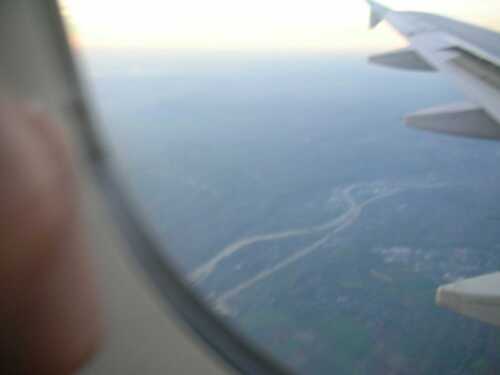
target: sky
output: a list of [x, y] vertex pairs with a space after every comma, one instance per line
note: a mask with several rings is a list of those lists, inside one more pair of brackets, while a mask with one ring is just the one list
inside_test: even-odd
[[[368, 32], [368, 6], [364, 0], [214, 0], [207, 1], [197, 0], [143, 0], [139, 1], [121, 0], [60, 0], [61, 7], [68, 24], [72, 42], [76, 47], [102, 49], [142, 49], [155, 50], [164, 49], [225, 50], [309, 50], [332, 51], [363, 51], [385, 47], [397, 47], [404, 44], [401, 38], [386, 25], [382, 25], [373, 33]], [[418, 10], [442, 14], [500, 30], [500, 2], [496, 0], [407, 0], [386, 0], [383, 4], [401, 10]]]

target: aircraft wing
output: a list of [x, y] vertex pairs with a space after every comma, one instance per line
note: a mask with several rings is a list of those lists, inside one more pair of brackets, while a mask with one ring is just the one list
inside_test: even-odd
[[374, 1], [368, 0], [371, 9], [370, 26], [374, 29], [381, 21], [385, 20], [410, 42], [407, 48], [376, 55], [369, 58], [371, 63], [396, 68], [431, 72], [438, 71], [448, 76], [462, 92], [468, 101], [463, 103], [458, 103], [421, 110], [406, 116], [405, 121], [409, 126], [425, 130], [468, 137], [500, 140], [500, 34], [462, 22], [427, 13], [394, 11]]
[[[418, 111], [405, 117], [407, 125], [420, 129], [468, 137], [500, 140], [500, 34], [452, 19], [426, 13], [394, 11], [372, 0], [367, 0], [371, 8], [370, 25], [374, 29], [381, 21], [386, 20], [403, 36], [409, 41], [409, 47], [370, 57], [370, 62], [394, 68], [433, 72], [438, 71], [446, 75], [457, 85], [468, 101], [463, 103], [456, 103]], [[456, 282], [439, 287], [436, 294], [436, 304], [481, 321], [500, 326], [500, 272]]]

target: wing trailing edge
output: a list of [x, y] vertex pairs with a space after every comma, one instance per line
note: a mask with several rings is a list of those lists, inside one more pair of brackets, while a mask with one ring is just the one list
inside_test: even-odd
[[428, 109], [416, 112], [410, 115], [406, 116], [405, 121], [408, 126], [423, 130], [465, 137], [500, 140], [500, 126], [480, 107], [474, 104], [468, 103], [457, 103]]
[[500, 272], [494, 273], [460, 281], [439, 287], [436, 294], [436, 302], [439, 306], [444, 307], [457, 312], [461, 314], [493, 325], [500, 326]]
[[371, 56], [369, 59], [370, 63], [387, 67], [401, 69], [405, 70], [433, 72], [437, 70], [418, 55], [412, 48], [405, 48], [397, 50]]

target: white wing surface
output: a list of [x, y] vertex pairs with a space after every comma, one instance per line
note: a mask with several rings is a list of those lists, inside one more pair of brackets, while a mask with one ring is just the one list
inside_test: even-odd
[[394, 11], [373, 1], [367, 0], [371, 7], [370, 26], [374, 27], [383, 20], [387, 21], [403, 36], [409, 41], [409, 47], [404, 49], [377, 55], [370, 58], [372, 63], [395, 68], [423, 71], [438, 71], [448, 76], [457, 86], [469, 101], [465, 103], [458, 103], [422, 110], [408, 116], [405, 122], [410, 126], [426, 130], [464, 136], [500, 140], [500, 34], [452, 19], [426, 13]]

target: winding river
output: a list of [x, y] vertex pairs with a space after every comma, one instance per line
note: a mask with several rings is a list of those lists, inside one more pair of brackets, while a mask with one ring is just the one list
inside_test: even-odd
[[[243, 291], [251, 287], [270, 276], [318, 250], [336, 234], [348, 228], [356, 222], [365, 207], [374, 202], [396, 194], [410, 187], [401, 185], [380, 188], [377, 184], [372, 184], [371, 195], [358, 202], [354, 194], [358, 188], [366, 188], [367, 185], [355, 184], [340, 190], [339, 195], [346, 208], [342, 214], [334, 219], [320, 225], [247, 237], [230, 244], [224, 248], [214, 257], [194, 270], [190, 275], [191, 281], [198, 284], [202, 282], [214, 272], [223, 260], [243, 250], [256, 243], [283, 239], [325, 232], [324, 236], [310, 245], [295, 252], [276, 264], [261, 271], [253, 277], [231, 288], [215, 298], [215, 306], [221, 313], [230, 313], [228, 300], [238, 295]], [[417, 186], [413, 185], [412, 188], [433, 188], [443, 185], [429, 184], [424, 184]]]

